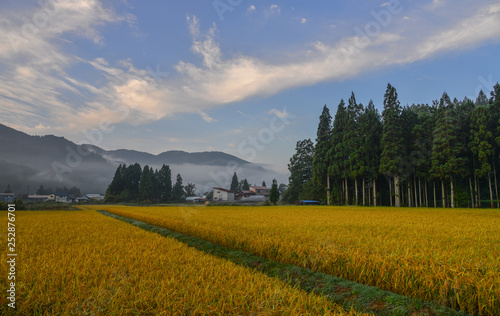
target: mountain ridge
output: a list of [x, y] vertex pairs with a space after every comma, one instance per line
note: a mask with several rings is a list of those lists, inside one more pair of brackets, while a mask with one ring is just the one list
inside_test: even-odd
[[238, 176], [250, 177], [259, 174], [270, 174], [268, 170], [257, 164], [251, 163], [232, 155], [219, 151], [194, 152], [190, 153], [182, 150], [170, 150], [155, 155], [150, 153], [129, 149], [106, 150], [98, 146], [88, 144], [78, 145], [64, 137], [51, 135], [31, 135], [4, 125], [0, 123], [0, 166], [0, 170], [4, 170], [4, 174], [0, 176], [0, 192], [9, 184], [19, 191], [26, 191], [26, 187], [36, 188], [42, 183], [45, 187], [52, 186], [76, 186], [87, 192], [104, 192], [111, 181], [117, 166], [124, 163], [129, 164], [139, 163], [142, 167], [146, 164], [154, 168], [160, 168], [164, 163], [172, 168], [172, 179], [178, 172], [189, 182], [194, 182], [201, 186], [208, 187], [213, 184], [224, 186], [229, 181], [234, 172], [238, 171]]

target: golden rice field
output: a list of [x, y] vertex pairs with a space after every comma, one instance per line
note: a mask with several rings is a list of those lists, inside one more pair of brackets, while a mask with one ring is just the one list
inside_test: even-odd
[[[43, 211], [37, 212], [16, 212], [17, 260], [17, 315], [154, 315], [159, 314], [172, 315], [225, 314], [258, 315], [288, 315], [321, 314], [357, 315], [353, 312], [344, 312], [337, 306], [322, 297], [306, 293], [260, 273], [211, 256], [178, 242], [102, 215], [94, 211]], [[7, 305], [6, 292], [6, 277], [1, 278], [0, 315], [14, 314]], [[7, 276], [7, 264], [0, 264], [0, 274]], [[0, 212], [2, 226], [6, 227], [6, 212]], [[2, 239], [7, 240], [6, 230], [2, 230]], [[2, 247], [2, 258], [6, 258], [6, 248]]]
[[477, 315], [500, 315], [500, 213], [496, 210], [474, 209], [369, 208], [312, 206], [260, 207], [150, 207], [100, 206], [106, 211], [202, 238], [221, 245], [253, 253], [264, 257], [326, 273], [408, 296], [436, 302]]

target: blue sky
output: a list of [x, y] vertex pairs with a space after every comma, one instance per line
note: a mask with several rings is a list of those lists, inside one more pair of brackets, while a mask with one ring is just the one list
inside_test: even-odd
[[44, 0], [40, 1], [1, 1], [0, 9], [0, 123], [34, 135], [56, 134], [77, 142], [92, 143], [106, 149], [125, 148], [157, 153], [168, 150], [205, 151], [210, 150], [223, 151], [254, 162], [264, 164], [285, 175], [287, 164], [298, 140], [315, 137], [318, 118], [325, 103], [334, 114], [341, 98], [348, 99], [353, 90], [358, 101], [366, 105], [371, 98], [380, 110], [388, 81], [396, 87], [402, 104], [430, 103], [445, 91], [453, 98], [475, 97], [481, 88], [488, 93], [496, 81], [500, 81], [500, 5], [497, 1], [436, 0], [422, 1], [315, 1], [314, 6], [304, 1], [278, 0], [154, 1]]

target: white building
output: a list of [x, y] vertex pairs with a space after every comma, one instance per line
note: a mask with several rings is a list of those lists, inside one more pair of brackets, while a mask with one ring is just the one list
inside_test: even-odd
[[55, 202], [67, 203], [71, 202], [71, 200], [68, 196], [67, 194], [61, 193], [56, 193], [55, 192], [54, 197]]
[[214, 187], [213, 190], [213, 201], [234, 201], [235, 199], [235, 195], [234, 191], [228, 190], [227, 189]]

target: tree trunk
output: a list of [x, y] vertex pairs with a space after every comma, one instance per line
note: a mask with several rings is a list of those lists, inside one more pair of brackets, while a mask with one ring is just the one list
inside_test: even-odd
[[419, 182], [418, 180], [419, 186], [418, 190], [419, 192], [419, 202], [421, 208], [423, 204], [422, 203], [422, 192], [421, 179], [419, 176]]
[[411, 185], [411, 181], [412, 180], [408, 179], [407, 189], [408, 193], [408, 207], [411, 207], [412, 205], [412, 199], [411, 190], [412, 192], [411, 188], [410, 183]]
[[497, 208], [500, 208], [500, 202], [498, 196], [498, 191], [497, 178], [496, 169], [496, 165], [495, 163], [493, 164], [494, 168], [494, 176], [495, 186], [496, 196], [497, 204]]
[[424, 182], [425, 190], [425, 202], [427, 208], [428, 206], [428, 194], [427, 185], [427, 181]]
[[358, 206], [358, 184], [357, 177], [355, 177], [355, 205]]
[[377, 196], [376, 191], [377, 193], [376, 188], [376, 180], [373, 180], [373, 206], [377, 207]]
[[346, 177], [345, 180], [345, 191], [346, 205], [349, 205], [348, 187], [348, 181]]
[[330, 205], [330, 179], [327, 171], [327, 205]]
[[480, 207], [478, 206], [480, 202], [479, 201], [478, 188], [478, 184], [476, 175], [474, 173], [474, 185], [475, 189], [474, 193], [475, 197], [476, 208]]
[[451, 190], [451, 208], [454, 208], [455, 207], [454, 202], [454, 188], [453, 177], [450, 178]]
[[389, 176], [389, 181], [390, 197], [390, 204], [391, 208], [393, 206], [392, 191], [392, 181], [390, 177]]
[[494, 208], [493, 196], [492, 185], [491, 176], [491, 172], [489, 173], [488, 174], [489, 188], [490, 194], [491, 208]]
[[445, 191], [444, 181], [443, 180], [441, 181], [442, 185], [442, 207], [445, 208], [446, 208]]
[[418, 197], [416, 181], [416, 177], [414, 175], [413, 180], [414, 196], [414, 206], [417, 207], [418, 207]]
[[363, 206], [366, 206], [366, 194], [365, 183], [365, 179], [363, 176], [362, 180], [362, 184], [363, 196]]
[[433, 181], [434, 195], [434, 207], [437, 208], [436, 194], [436, 190], [435, 181]]
[[477, 186], [477, 191], [478, 207], [480, 208], [482, 207], [481, 196], [480, 181], [479, 177], [476, 176]]
[[369, 185], [367, 185], [367, 190], [368, 194], [367, 201], [368, 206], [371, 206], [371, 191]]
[[340, 180], [340, 184], [339, 182], [341, 192], [340, 197], [340, 203], [341, 205], [345, 205], [344, 200], [344, 195], [345, 197], [344, 190], [344, 185], [343, 180]]
[[400, 181], [399, 176], [397, 176], [394, 178], [395, 190], [395, 207], [401, 207], [400, 198]]
[[475, 208], [474, 196], [474, 192], [473, 190], [471, 176], [469, 176], [469, 183], [470, 191], [471, 203], [471, 207], [474, 208]]

